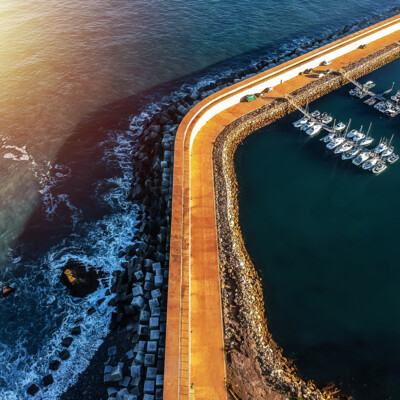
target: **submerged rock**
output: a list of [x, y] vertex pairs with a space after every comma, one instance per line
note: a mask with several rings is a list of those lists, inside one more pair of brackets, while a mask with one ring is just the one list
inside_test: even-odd
[[79, 262], [78, 260], [70, 259], [67, 263], [62, 269], [62, 274], [60, 280], [68, 289], [71, 295], [75, 297], [83, 297], [87, 295], [96, 291], [99, 286], [99, 282], [100, 274], [96, 271], [94, 267], [90, 266], [86, 266]]

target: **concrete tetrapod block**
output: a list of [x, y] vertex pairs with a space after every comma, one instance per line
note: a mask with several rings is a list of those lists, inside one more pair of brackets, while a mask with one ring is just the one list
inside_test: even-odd
[[157, 348], [158, 342], [156, 341], [149, 341], [147, 344], [147, 353], [151, 353], [155, 354], [157, 352]]
[[119, 380], [119, 385], [123, 387], [128, 387], [128, 385], [129, 385], [131, 381], [131, 377], [127, 376], [125, 376], [120, 382]]
[[134, 362], [136, 363], [134, 364], [140, 365], [144, 363], [145, 357], [145, 353], [143, 351], [139, 351], [136, 356]]
[[152, 299], [150, 300], [149, 301], [149, 305], [150, 309], [151, 309], [155, 307], [159, 307], [160, 305], [160, 304], [158, 300], [159, 299]]
[[145, 276], [145, 281], [153, 282], [154, 278], [154, 277], [153, 273], [149, 272], [147, 272]]
[[139, 325], [138, 330], [138, 334], [139, 336], [143, 336], [147, 337], [149, 333], [149, 327], [146, 325]]
[[134, 379], [136, 377], [140, 378], [142, 376], [143, 370], [143, 366], [141, 365], [132, 364], [131, 369], [131, 375]]
[[144, 292], [142, 287], [140, 286], [134, 286], [132, 289], [132, 293], [134, 297], [141, 296], [143, 296]]
[[146, 371], [146, 379], [151, 380], [155, 380], [157, 375], [157, 368], [153, 367], [148, 367]]
[[162, 387], [163, 385], [164, 376], [160, 374], [159, 373], [156, 377], [156, 387]]
[[129, 391], [125, 388], [121, 390], [117, 393], [117, 400], [124, 400], [124, 397], [127, 395], [129, 395]]
[[[152, 329], [158, 329], [159, 327], [159, 318], [157, 317], [151, 317], [149, 321], [149, 328]], [[161, 332], [161, 329], [160, 330]]]
[[160, 275], [156, 275], [154, 279], [154, 287], [157, 288], [158, 288], [162, 287], [163, 283], [163, 277]]
[[108, 350], [108, 356], [111, 357], [116, 355], [117, 353], [117, 351], [116, 346], [111, 346], [113, 347], [109, 347]]
[[162, 293], [161, 293], [160, 289], [155, 289], [151, 291], [151, 295], [153, 299], [160, 299], [162, 297]]
[[109, 396], [111, 396], [118, 392], [118, 389], [114, 387], [109, 387], [107, 390], [108, 397]]
[[138, 344], [138, 350], [144, 352], [145, 352], [147, 347], [147, 341], [141, 340], [140, 340]]
[[140, 271], [136, 271], [134, 274], [135, 277], [137, 281], [139, 281], [143, 279], [144, 277], [144, 276], [143, 272], [139, 270]]
[[140, 323], [148, 323], [150, 318], [150, 312], [146, 310], [141, 310], [139, 320]]
[[155, 354], [146, 354], [144, 359], [144, 363], [145, 367], [155, 366]]
[[142, 309], [145, 303], [144, 298], [141, 296], [136, 296], [138, 297], [134, 297], [132, 301], [132, 305], [139, 309]]
[[159, 317], [161, 314], [161, 308], [159, 307], [153, 307], [151, 310], [151, 317]]
[[155, 381], [153, 380], [146, 380], [144, 384], [144, 393], [149, 394], [153, 394], [155, 390]]
[[115, 381], [119, 381], [123, 379], [123, 375], [122, 368], [120, 365], [117, 365], [117, 366], [113, 368], [110, 374], [111, 376], [111, 380]]
[[160, 331], [158, 330], [151, 330], [150, 333], [150, 339], [151, 341], [155, 340], [158, 341], [160, 337]]

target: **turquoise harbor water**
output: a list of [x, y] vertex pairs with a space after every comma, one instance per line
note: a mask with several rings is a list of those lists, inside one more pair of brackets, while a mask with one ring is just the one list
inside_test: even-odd
[[[85, 316], [81, 334], [70, 348], [71, 356], [54, 375], [55, 383], [39, 395], [45, 400], [55, 400], [76, 381], [78, 374], [84, 370], [107, 333], [112, 309], [106, 301], [100, 306], [96, 301], [105, 295], [105, 286], [85, 299], [71, 299], [59, 282], [60, 268], [72, 257], [103, 270], [107, 276], [121, 266], [117, 251], [131, 242], [137, 211], [127, 199], [132, 178], [131, 151], [146, 119], [159, 111], [158, 106], [179, 99], [234, 71], [244, 71], [261, 60], [268, 60], [272, 63], [304, 52], [398, 13], [400, 9], [398, 0], [388, 0], [383, 5], [371, 0], [330, 2], [311, 0], [306, 3], [293, 0], [273, 1], [186, 1], [94, 0], [1, 0], [0, 9], [0, 283], [18, 287], [17, 295], [0, 301], [0, 400], [20, 400], [26, 398], [26, 388], [48, 373], [48, 362], [59, 353], [61, 340], [81, 316]], [[86, 317], [87, 309], [93, 305], [97, 313]], [[379, 180], [387, 179], [389, 170]], [[306, 150], [303, 155], [310, 161]]]
[[[394, 164], [379, 176], [374, 176], [332, 154], [319, 139], [324, 133], [310, 139], [305, 133], [295, 129], [291, 124], [300, 117], [297, 112], [248, 137], [238, 149], [235, 161], [240, 190], [239, 197], [240, 223], [246, 247], [263, 279], [267, 318], [271, 332], [286, 355], [295, 359], [302, 375], [320, 381], [333, 381], [356, 399], [369, 400], [400, 399], [400, 298], [399, 294], [400, 224], [399, 202], [400, 194], [400, 163]], [[310, 104], [310, 110], [326, 111], [345, 123], [351, 116], [353, 129], [373, 123], [371, 132], [376, 141], [394, 134], [393, 141], [396, 151], [400, 153], [400, 117], [389, 120], [363, 102], [348, 95], [350, 84]], [[376, 93], [382, 92], [398, 79], [400, 64], [398, 60], [363, 78], [361, 82], [371, 79], [377, 82]]]

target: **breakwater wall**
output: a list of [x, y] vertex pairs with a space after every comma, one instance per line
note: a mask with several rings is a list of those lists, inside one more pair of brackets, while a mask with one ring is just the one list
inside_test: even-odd
[[[306, 399], [346, 399], [345, 395], [331, 385], [317, 387], [313, 382], [302, 379], [297, 372], [295, 365], [284, 357], [281, 349], [277, 346], [268, 330], [268, 326], [264, 311], [263, 293], [261, 281], [244, 245], [239, 226], [239, 212], [237, 196], [238, 189], [233, 162], [236, 149], [242, 140], [256, 130], [292, 113], [296, 109], [284, 99], [277, 100], [232, 122], [223, 129], [216, 140], [213, 152], [217, 224], [224, 323], [224, 333], [227, 367], [227, 383], [241, 399], [269, 399], [270, 393], [269, 388], [274, 388], [288, 394]], [[394, 43], [349, 65], [344, 69], [348, 76], [355, 79], [384, 65], [400, 56], [400, 43]], [[290, 93], [294, 101], [299, 105], [303, 105], [320, 97], [348, 83], [339, 73], [324, 76], [324, 77]]]

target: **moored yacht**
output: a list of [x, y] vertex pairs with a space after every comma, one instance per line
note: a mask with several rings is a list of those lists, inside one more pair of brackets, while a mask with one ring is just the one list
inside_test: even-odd
[[335, 132], [332, 132], [330, 133], [326, 136], [325, 136], [322, 138], [320, 140], [326, 143], [330, 142], [333, 139], [337, 136]]
[[372, 172], [377, 175], [378, 175], [383, 172], [383, 171], [387, 169], [387, 167], [385, 163], [384, 162], [380, 162], [372, 168]]
[[325, 113], [322, 115], [321, 116], [321, 122], [324, 124], [330, 124], [328, 123], [332, 122], [333, 118]]
[[361, 152], [357, 157], [352, 160], [352, 163], [357, 166], [358, 166], [363, 163], [370, 158], [371, 154], [371, 152], [366, 150], [366, 151]]
[[359, 133], [356, 129], [352, 129], [352, 130], [348, 132], [346, 136], [349, 138], [353, 138], [355, 134], [356, 135], [358, 133]]
[[343, 137], [339, 137], [335, 138], [330, 142], [326, 145], [327, 149], [332, 150], [341, 145], [345, 140], [345, 138]]
[[346, 126], [343, 122], [339, 122], [339, 123], [335, 125], [334, 130], [337, 131], [341, 131], [346, 128]]
[[304, 117], [298, 120], [293, 123], [294, 127], [298, 128], [300, 127], [309, 121], [310, 120], [306, 117]]
[[383, 157], [387, 157], [391, 155], [392, 153], [393, 155], [394, 147], [392, 146], [387, 147], [383, 152], [382, 150], [381, 156]]
[[314, 136], [319, 133], [322, 128], [322, 125], [320, 124], [315, 124], [305, 132], [310, 136]]
[[352, 138], [354, 142], [358, 142], [365, 138], [367, 136], [364, 133], [360, 132], [356, 132], [353, 136], [353, 138]]
[[396, 162], [397, 160], [398, 162], [399, 156], [397, 154], [393, 153], [391, 153], [393, 154], [389, 156], [386, 160], [388, 163], [392, 164]]
[[315, 124], [315, 121], [311, 120], [310, 121], [302, 125], [300, 129], [304, 131], [306, 131], [310, 128]]
[[365, 84], [361, 85], [364, 87], [362, 88], [369, 89], [370, 89], [375, 86], [375, 83], [371, 80], [367, 81]]
[[371, 170], [380, 160], [380, 158], [376, 156], [372, 156], [366, 161], [362, 164], [362, 168], [365, 170]]
[[347, 160], [352, 159], [356, 156], [361, 152], [362, 148], [357, 146], [357, 147], [352, 148], [350, 151], [348, 151], [342, 155], [342, 160]]
[[386, 142], [381, 140], [380, 142], [373, 150], [376, 154], [380, 154], [381, 153], [388, 148], [387, 144], [385, 143]]
[[354, 147], [354, 143], [351, 143], [351, 141], [345, 141], [343, 144], [335, 148], [335, 154], [338, 154], [346, 152], [350, 150]]
[[368, 136], [366, 137], [359, 142], [359, 144], [363, 146], [367, 146], [371, 144], [374, 140], [374, 138]]
[[320, 111], [316, 110], [310, 114], [312, 116], [310, 117], [316, 118], [320, 116]]

